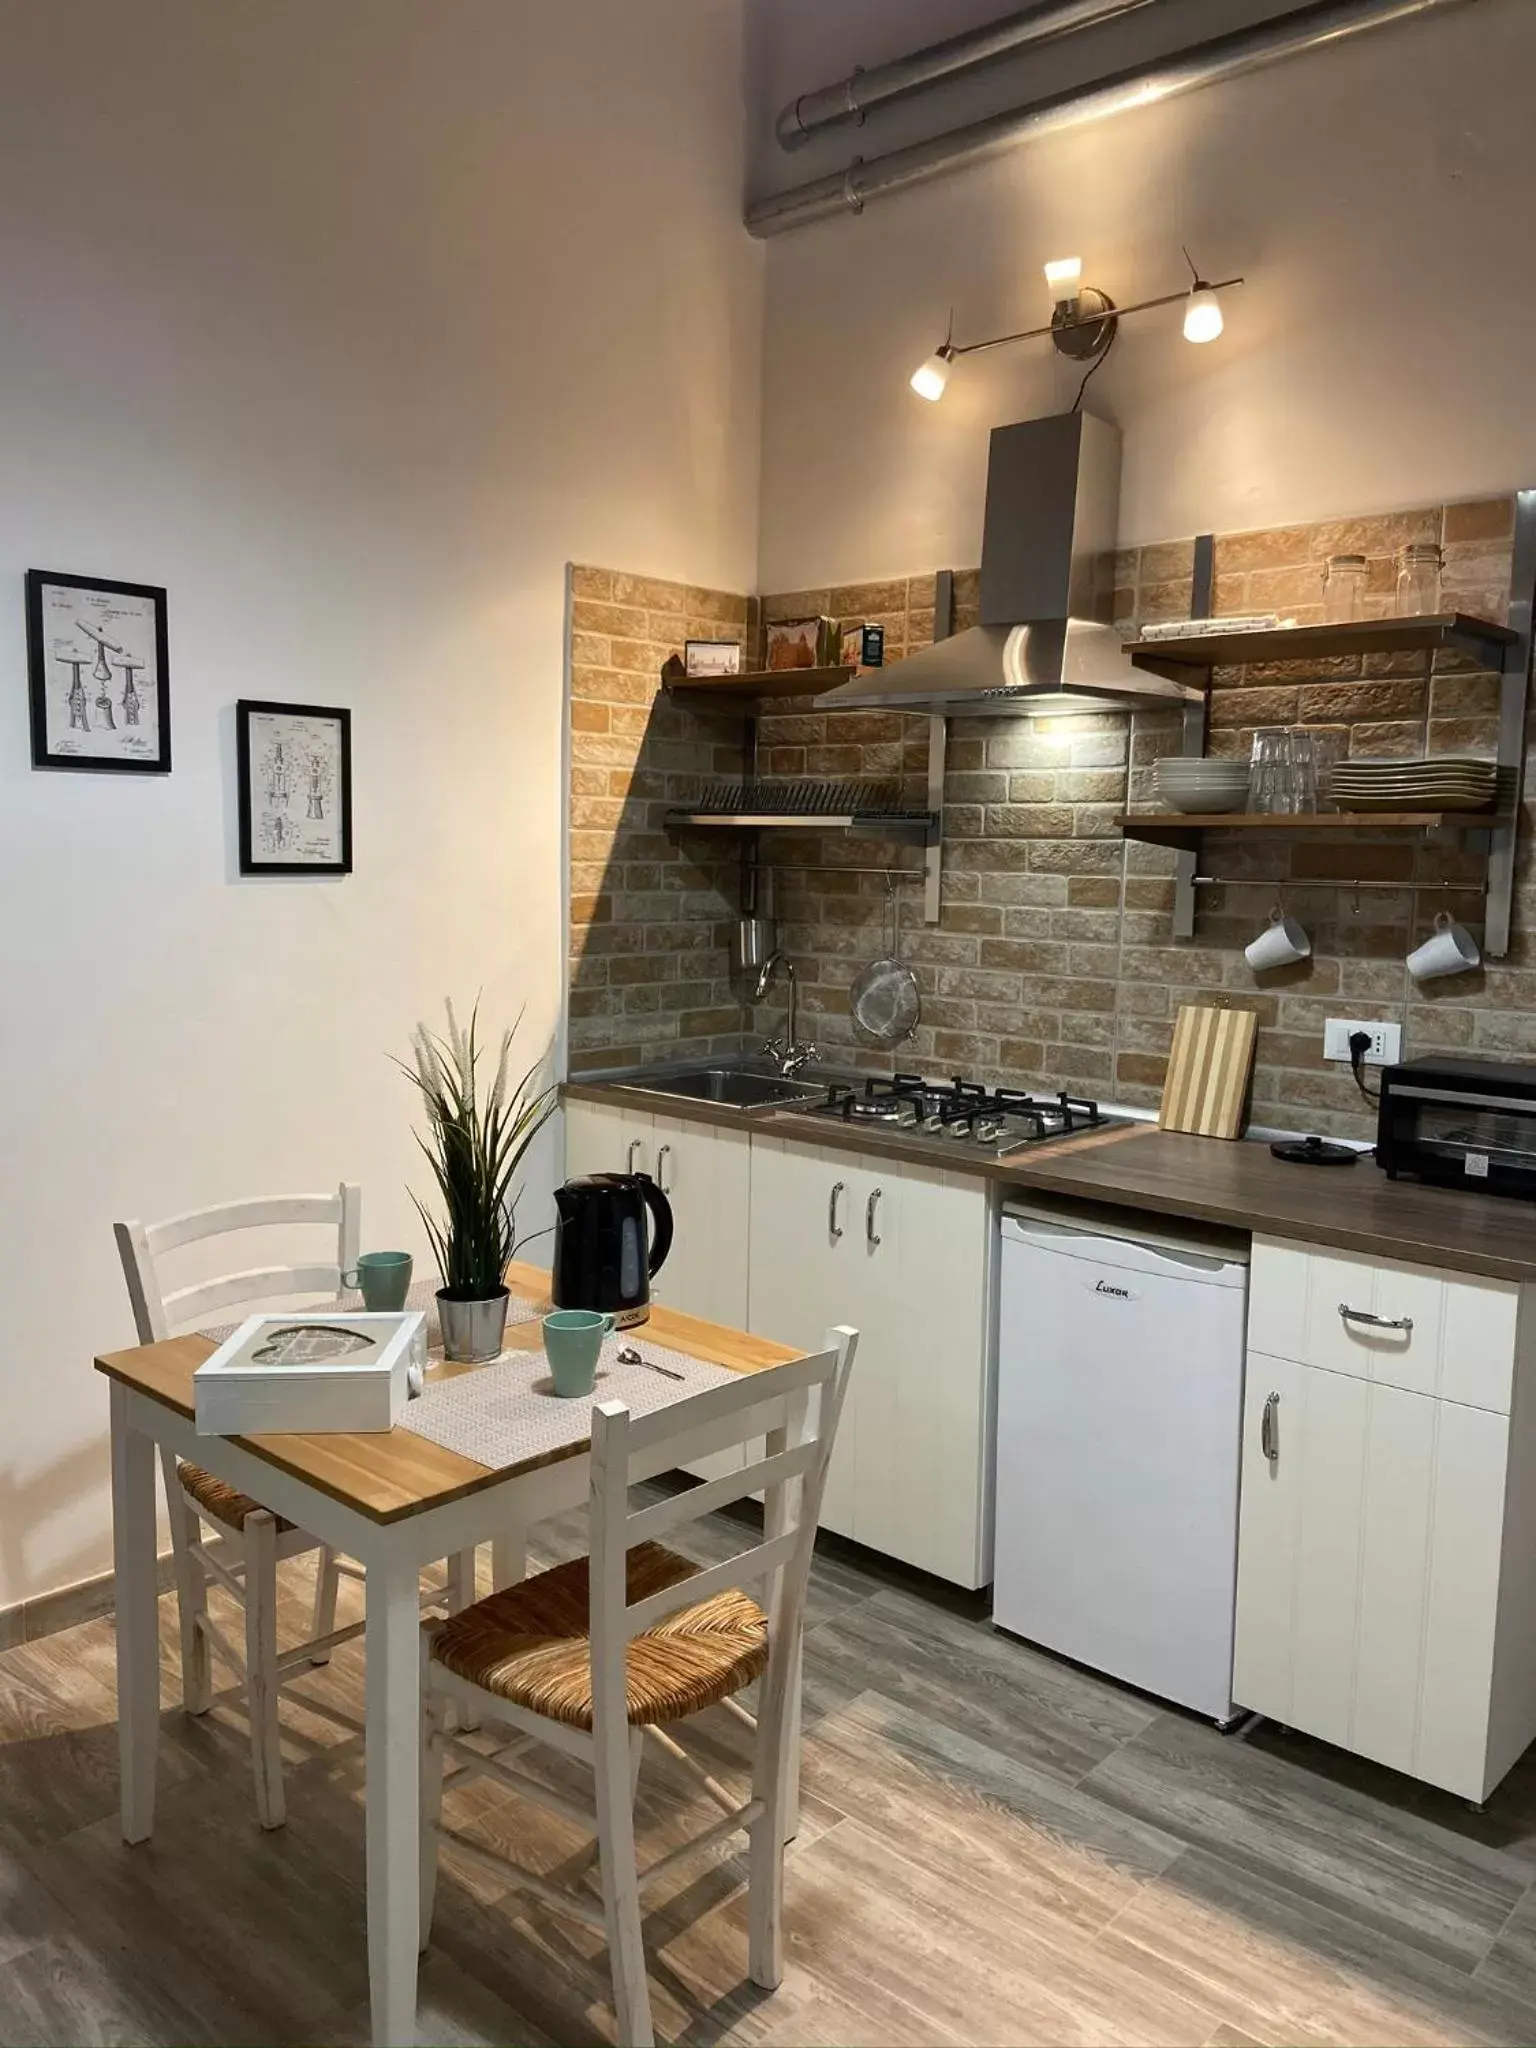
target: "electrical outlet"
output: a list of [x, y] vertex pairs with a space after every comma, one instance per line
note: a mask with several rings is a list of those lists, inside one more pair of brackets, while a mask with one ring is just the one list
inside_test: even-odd
[[1402, 1028], [1399, 1024], [1374, 1020], [1331, 1019], [1326, 1019], [1324, 1033], [1324, 1055], [1326, 1059], [1348, 1063], [1351, 1058], [1349, 1040], [1354, 1032], [1364, 1032], [1370, 1035], [1371, 1042], [1364, 1055], [1364, 1063], [1373, 1066], [1393, 1065], [1401, 1060]]

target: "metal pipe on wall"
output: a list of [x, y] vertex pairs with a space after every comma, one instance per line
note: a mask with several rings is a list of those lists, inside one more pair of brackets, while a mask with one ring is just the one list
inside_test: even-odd
[[1468, 4], [1470, 0], [1317, 0], [1293, 13], [1210, 39], [1168, 56], [1125, 68], [1087, 89], [1075, 87], [882, 156], [856, 160], [846, 169], [749, 204], [743, 218], [750, 233], [763, 239], [845, 211], [861, 212], [867, 201], [994, 156], [1026, 140], [1081, 125], [1212, 85], [1373, 29], [1449, 7]]
[[818, 132], [846, 121], [862, 121], [867, 112], [1033, 46], [1043, 44], [1142, 9], [1153, 0], [1040, 0], [1007, 17], [932, 44], [905, 56], [867, 69], [860, 67], [835, 84], [799, 96], [780, 110], [775, 131], [782, 149], [799, 149]]

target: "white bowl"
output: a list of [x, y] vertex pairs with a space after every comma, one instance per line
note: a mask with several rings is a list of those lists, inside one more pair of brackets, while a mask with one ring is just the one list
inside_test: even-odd
[[1247, 791], [1246, 786], [1239, 790], [1213, 789], [1168, 790], [1159, 788], [1159, 797], [1172, 811], [1194, 813], [1236, 813], [1246, 811]]

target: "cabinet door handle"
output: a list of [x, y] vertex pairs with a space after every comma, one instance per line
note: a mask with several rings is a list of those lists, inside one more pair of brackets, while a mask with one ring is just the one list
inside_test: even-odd
[[1361, 1311], [1341, 1302], [1338, 1306], [1338, 1312], [1345, 1323], [1354, 1323], [1377, 1329], [1411, 1333], [1414, 1326], [1412, 1317], [1384, 1318], [1367, 1311]]
[[828, 1212], [828, 1234], [834, 1240], [840, 1239], [844, 1233], [837, 1219], [839, 1199], [845, 1191], [845, 1184], [839, 1180], [833, 1184], [830, 1194]]
[[658, 1186], [663, 1193], [670, 1194], [671, 1189], [666, 1180], [664, 1173], [664, 1163], [673, 1149], [669, 1143], [665, 1143], [659, 1147], [656, 1159], [656, 1178]]
[[1279, 1462], [1278, 1412], [1281, 1395], [1273, 1390], [1267, 1398], [1263, 1407], [1261, 1423], [1261, 1447], [1264, 1457], [1272, 1464]]
[[637, 1171], [636, 1164], [636, 1154], [641, 1149], [642, 1141], [637, 1138], [631, 1140], [628, 1149], [626, 1172], [632, 1175]]
[[877, 1186], [869, 1196], [866, 1207], [866, 1240], [870, 1249], [877, 1248], [883, 1241], [875, 1228], [877, 1206], [884, 1190]]

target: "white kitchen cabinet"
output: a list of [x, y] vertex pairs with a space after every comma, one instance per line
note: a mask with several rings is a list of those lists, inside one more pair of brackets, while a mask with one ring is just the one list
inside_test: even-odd
[[673, 1249], [653, 1284], [653, 1296], [673, 1308], [740, 1330], [748, 1326], [748, 1236], [750, 1201], [750, 1140], [746, 1131], [656, 1116], [650, 1134], [651, 1172], [672, 1206], [675, 1231]]
[[[1536, 1735], [1536, 1303], [1515, 1286], [1256, 1237], [1254, 1245], [1243, 1447], [1234, 1691], [1239, 1704], [1479, 1802]], [[1483, 1399], [1451, 1399], [1445, 1388]]]
[[[736, 1329], [748, 1327], [747, 1251], [750, 1190], [750, 1141], [745, 1131], [674, 1119], [610, 1103], [566, 1102], [566, 1178], [597, 1172], [641, 1172], [650, 1174], [668, 1198], [674, 1214], [674, 1245], [650, 1286], [654, 1302]], [[702, 1459], [685, 1469], [704, 1479], [718, 1476], [744, 1462], [741, 1448]]]
[[655, 1117], [617, 1104], [567, 1100], [564, 1105], [565, 1133], [565, 1177], [569, 1179], [597, 1173], [653, 1172]]
[[993, 1392], [993, 1210], [988, 1185], [979, 1178], [753, 1134], [748, 1325], [754, 1333], [813, 1349], [833, 1323], [853, 1323], [861, 1337], [823, 1504], [821, 1525], [963, 1586], [984, 1585], [991, 1573], [990, 1450]]

